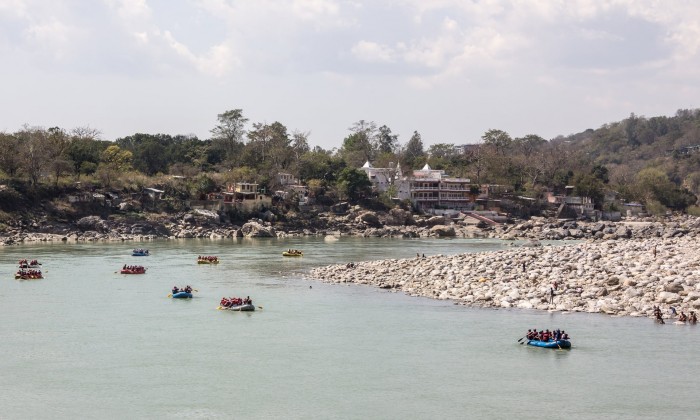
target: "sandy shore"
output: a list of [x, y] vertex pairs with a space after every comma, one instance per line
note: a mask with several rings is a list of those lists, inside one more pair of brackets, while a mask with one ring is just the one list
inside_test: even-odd
[[569, 245], [536, 247], [518, 247], [498, 252], [461, 254], [449, 256], [438, 255], [425, 258], [360, 262], [350, 269], [344, 265], [334, 265], [313, 269], [308, 276], [329, 283], [348, 283], [363, 284], [404, 292], [410, 295], [450, 300], [460, 304], [483, 307], [512, 308], [600, 313], [619, 316], [652, 316], [653, 307], [660, 304], [664, 310], [672, 306], [680, 312], [700, 309], [700, 250], [696, 239], [689, 237], [676, 238], [654, 238], [623, 240], [591, 241]]

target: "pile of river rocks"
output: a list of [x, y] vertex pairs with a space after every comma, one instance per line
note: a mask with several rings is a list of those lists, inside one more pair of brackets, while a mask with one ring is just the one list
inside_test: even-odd
[[218, 213], [199, 210], [158, 220], [145, 220], [132, 223], [103, 219], [98, 216], [87, 216], [70, 225], [36, 223], [26, 226], [13, 227], [0, 234], [0, 246], [23, 242], [56, 241], [138, 241], [157, 239], [198, 238], [276, 237], [299, 236], [350, 236], [416, 238], [424, 237], [447, 238], [451, 237], [474, 238], [557, 240], [596, 240], [652, 238], [689, 237], [700, 236], [700, 219], [689, 216], [677, 216], [660, 219], [628, 219], [618, 222], [590, 222], [535, 218], [515, 223], [492, 225], [475, 223], [467, 217], [455, 220], [439, 216], [414, 216], [404, 211], [393, 211], [379, 216], [373, 212], [363, 211], [353, 211], [346, 215], [318, 214], [313, 222], [303, 227], [291, 226], [275, 220], [251, 219], [241, 226], [222, 222]]
[[[351, 268], [344, 264], [315, 268], [308, 276], [328, 283], [349, 283], [362, 284], [404, 292], [410, 295], [452, 300], [465, 305], [498, 308], [513, 308], [600, 313], [621, 316], [651, 316], [654, 305], [672, 306], [686, 311], [700, 309], [700, 250], [693, 238], [656, 237], [644, 239], [590, 241], [560, 246], [514, 247], [503, 251], [483, 253], [471, 253], [449, 256], [436, 255], [423, 258], [358, 262]], [[550, 287], [555, 292], [551, 304]]]

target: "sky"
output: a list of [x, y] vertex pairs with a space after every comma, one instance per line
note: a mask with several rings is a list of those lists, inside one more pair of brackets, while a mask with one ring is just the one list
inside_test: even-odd
[[291, 132], [308, 133], [309, 145], [330, 149], [340, 146], [355, 122], [365, 120], [388, 126], [404, 145], [417, 130], [426, 146], [437, 143], [477, 143], [488, 129], [501, 129], [515, 138], [535, 133], [547, 139], [579, 132], [635, 115], [652, 117], [700, 107], [700, 1], [690, 0], [279, 0], [0, 0], [0, 131], [11, 132], [30, 126], [73, 128], [87, 126], [99, 130], [106, 141], [137, 133], [192, 134], [206, 140], [217, 123], [217, 114], [240, 108], [250, 124], [281, 122]]

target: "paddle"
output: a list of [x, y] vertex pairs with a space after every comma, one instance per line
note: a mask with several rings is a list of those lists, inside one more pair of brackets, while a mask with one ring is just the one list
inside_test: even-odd
[[166, 296], [169, 298], [173, 297], [172, 296], [172, 293], [171, 293]]
[[263, 307], [261, 306], [256, 306], [261, 310], [263, 310]]
[[518, 339], [518, 343], [522, 345], [523, 343], [524, 345], [525, 341], [521, 341], [527, 337], [528, 336], [523, 336], [522, 338]]

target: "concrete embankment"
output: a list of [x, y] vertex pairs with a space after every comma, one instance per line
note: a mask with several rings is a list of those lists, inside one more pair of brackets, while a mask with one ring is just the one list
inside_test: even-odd
[[[700, 251], [694, 238], [651, 238], [636, 240], [615, 240], [588, 242], [560, 246], [518, 247], [496, 252], [463, 254], [447, 256], [439, 255], [423, 258], [359, 262], [351, 269], [343, 265], [334, 265], [313, 269], [308, 276], [329, 283], [353, 283], [400, 291], [410, 295], [450, 300], [470, 306], [588, 312], [624, 316], [652, 316], [653, 305], [674, 306], [679, 312], [700, 309]], [[550, 288], [554, 291], [552, 298]]]

